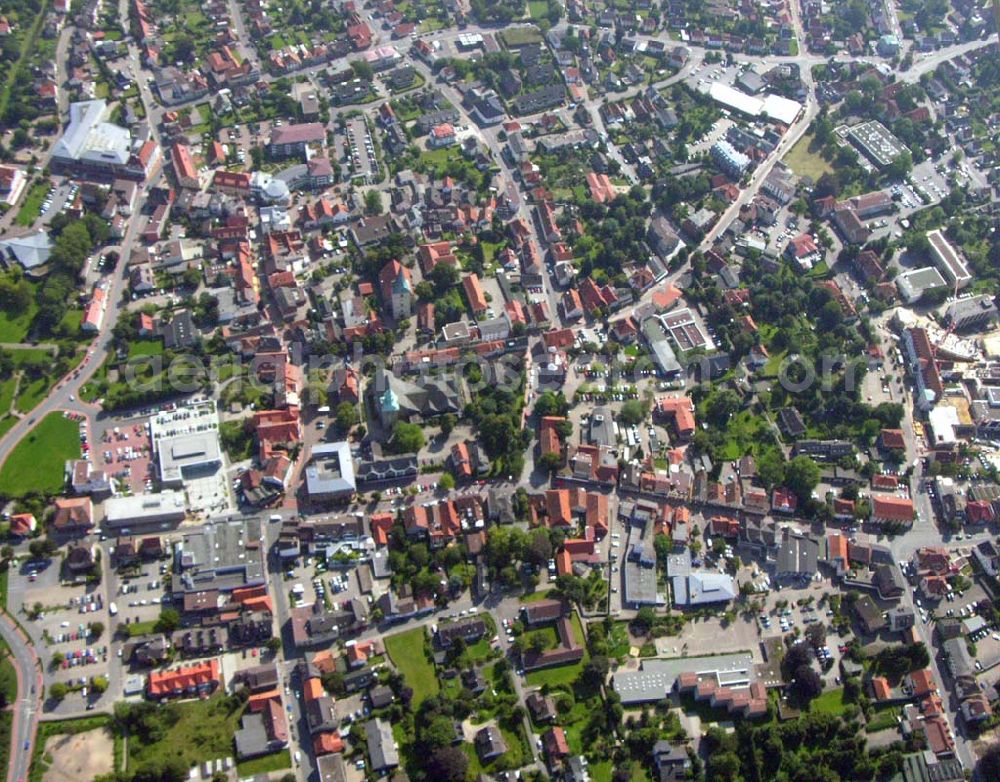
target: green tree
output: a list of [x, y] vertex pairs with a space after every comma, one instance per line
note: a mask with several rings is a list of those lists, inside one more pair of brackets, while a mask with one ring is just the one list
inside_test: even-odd
[[392, 435], [388, 444], [392, 451], [398, 453], [414, 453], [424, 446], [425, 442], [423, 432], [419, 425], [401, 421], [397, 421], [393, 428]]
[[364, 210], [366, 215], [373, 216], [382, 213], [382, 199], [379, 191], [374, 189], [366, 192], [364, 198]]
[[438, 484], [438, 488], [443, 491], [450, 491], [455, 488], [456, 482], [452, 474], [447, 472], [442, 474]]
[[359, 414], [357, 408], [354, 404], [345, 401], [341, 403], [336, 407], [335, 414], [335, 424], [339, 431], [346, 433], [359, 422]]
[[180, 614], [176, 609], [170, 608], [165, 608], [161, 613], [155, 624], [155, 629], [159, 632], [167, 634], [171, 633], [181, 626], [181, 618]]
[[785, 465], [784, 476], [785, 485], [803, 500], [810, 498], [813, 490], [818, 485], [820, 477], [819, 467], [813, 459], [803, 454], [795, 457]]
[[619, 420], [629, 426], [637, 425], [645, 419], [646, 415], [646, 409], [643, 403], [639, 400], [629, 400], [623, 404], [621, 411], [619, 415]]

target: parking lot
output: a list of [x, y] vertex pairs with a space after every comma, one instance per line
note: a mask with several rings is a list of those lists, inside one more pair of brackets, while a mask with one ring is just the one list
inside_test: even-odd
[[[47, 687], [57, 682], [69, 686], [71, 690], [64, 700], [64, 708], [78, 710], [83, 707], [90, 708], [101, 699], [102, 695], [94, 692], [91, 684], [93, 677], [109, 678], [109, 646], [111, 639], [110, 618], [104, 590], [91, 584], [69, 585], [60, 582], [60, 565], [53, 560], [44, 568], [32, 563], [17, 571], [11, 571], [12, 593], [19, 593], [28, 614], [31, 634], [44, 640], [44, 646], [39, 649], [39, 655], [46, 674]], [[40, 610], [35, 619], [30, 618], [40, 606]], [[114, 701], [114, 693], [104, 695]]]
[[284, 575], [291, 597], [290, 603], [294, 607], [306, 606], [318, 602], [323, 603], [329, 607], [357, 597], [367, 599], [362, 595], [355, 567], [342, 568], [338, 567], [329, 568], [322, 556], [313, 557], [305, 556], [300, 564], [296, 563], [293, 567], [285, 566]]
[[109, 580], [109, 589], [113, 589], [113, 599], [118, 610], [117, 620], [124, 624], [155, 622], [161, 613], [163, 602], [169, 602], [164, 585], [170, 569], [167, 561], [154, 561], [145, 563], [123, 574], [115, 574]]
[[152, 456], [150, 436], [144, 423], [139, 420], [107, 427], [102, 434], [99, 443], [95, 443], [95, 465], [103, 468], [106, 475], [119, 482], [122, 488], [133, 494], [139, 494], [153, 490]]

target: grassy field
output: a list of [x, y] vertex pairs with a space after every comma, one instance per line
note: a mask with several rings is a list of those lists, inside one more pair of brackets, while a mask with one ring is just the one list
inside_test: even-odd
[[121, 626], [126, 630], [129, 637], [136, 637], [154, 632], [158, 620], [150, 620], [142, 622], [137, 622]]
[[895, 707], [890, 707], [883, 710], [876, 712], [866, 724], [866, 732], [871, 733], [896, 727], [899, 714], [899, 709]]
[[833, 715], [839, 715], [842, 711], [844, 706], [843, 697], [843, 688], [829, 690], [823, 693], [812, 701], [810, 705], [810, 710], [819, 713], [827, 713]]
[[138, 340], [130, 343], [128, 357], [131, 360], [139, 357], [154, 356], [162, 355], [164, 350], [162, 339], [154, 339], [152, 340]]
[[0, 494], [12, 497], [22, 496], [29, 492], [54, 493], [63, 487], [65, 460], [80, 458], [79, 428], [77, 422], [64, 418], [61, 413], [50, 413], [14, 448], [0, 470]]
[[813, 134], [805, 134], [786, 155], [784, 161], [798, 176], [810, 176], [815, 182], [823, 173], [832, 173], [832, 166], [817, 153], [810, 150], [810, 145], [814, 142]]
[[572, 612], [571, 619], [576, 640], [585, 649], [584, 656], [580, 662], [568, 665], [564, 665], [528, 672], [526, 676], [526, 682], [528, 686], [543, 686], [547, 684], [551, 687], [570, 684], [578, 679], [590, 655], [586, 652], [586, 639], [578, 613]]
[[0, 661], [0, 693], [8, 704], [14, 703], [17, 698], [17, 678], [16, 671], [10, 657], [10, 650], [5, 643], [0, 645], [0, 656], [2, 656], [2, 661]]
[[384, 638], [387, 653], [395, 666], [405, 678], [408, 684], [413, 690], [413, 704], [418, 704], [426, 698], [436, 695], [440, 688], [435, 672], [433, 663], [425, 654], [425, 630], [421, 627], [402, 633]]
[[237, 772], [240, 779], [291, 768], [292, 764], [290, 751], [286, 749], [257, 758], [237, 763]]
[[242, 709], [230, 710], [229, 699], [218, 693], [205, 700], [194, 700], [165, 706], [178, 718], [164, 730], [157, 741], [143, 744], [135, 738], [129, 740], [129, 768], [141, 766], [147, 759], [175, 757], [181, 759], [186, 766], [205, 761], [233, 755], [233, 738], [238, 725]]
[[531, 27], [522, 27], [505, 30], [499, 34], [507, 46], [511, 48], [526, 45], [537, 43], [541, 43], [543, 39], [540, 32], [536, 29]]
[[29, 281], [33, 294], [29, 305], [24, 312], [13, 316], [0, 309], [0, 342], [7, 343], [18, 343], [24, 341], [29, 332], [31, 324], [37, 313], [38, 307], [35, 301], [35, 295], [38, 285]]
[[17, 380], [15, 376], [11, 376], [0, 381], [0, 415], [6, 415], [9, 411], [14, 398], [14, 395], [17, 384]]
[[548, 10], [548, 2], [545, 0], [530, 0], [527, 4], [530, 15], [532, 19], [541, 19], [547, 16]]
[[48, 181], [44, 180], [39, 180], [29, 189], [23, 200], [19, 211], [15, 219], [16, 224], [20, 226], [27, 227], [31, 226], [40, 215], [42, 202], [43, 202], [50, 189], [50, 185]]

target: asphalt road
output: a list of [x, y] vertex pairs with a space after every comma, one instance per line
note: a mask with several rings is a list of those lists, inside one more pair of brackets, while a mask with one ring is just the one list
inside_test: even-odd
[[7, 778], [9, 782], [19, 782], [27, 778], [33, 749], [40, 709], [41, 678], [35, 653], [28, 640], [9, 617], [5, 615], [0, 620], [0, 634], [11, 651], [11, 658], [17, 674], [18, 697], [13, 706], [12, 747]]

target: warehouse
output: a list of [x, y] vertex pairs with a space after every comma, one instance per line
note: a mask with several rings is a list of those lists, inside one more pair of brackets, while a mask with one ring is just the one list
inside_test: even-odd
[[158, 525], [172, 525], [180, 523], [185, 517], [184, 492], [169, 490], [156, 494], [141, 494], [109, 498], [104, 502], [105, 526], [124, 533], [128, 529]]

